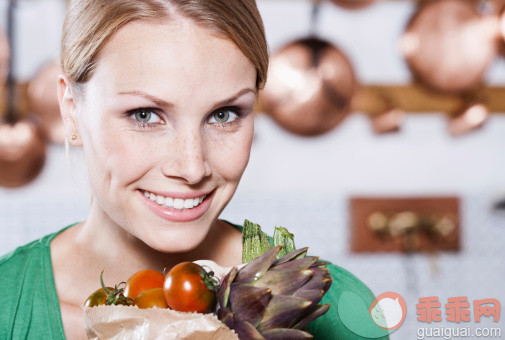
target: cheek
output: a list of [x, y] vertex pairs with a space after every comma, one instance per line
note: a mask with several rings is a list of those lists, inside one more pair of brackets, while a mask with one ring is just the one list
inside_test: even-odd
[[248, 163], [249, 159], [253, 135], [254, 131], [253, 124], [248, 124], [240, 130], [234, 133], [224, 133], [221, 135], [216, 135], [211, 138], [207, 146], [207, 150], [208, 160], [211, 166], [218, 175], [228, 181], [238, 182], [240, 179]]
[[97, 189], [114, 188], [118, 186], [128, 184], [138, 179], [145, 173], [148, 162], [154, 158], [153, 153], [149, 149], [149, 147], [141, 137], [128, 131], [122, 131], [116, 128], [108, 127], [105, 122], [100, 128], [96, 128], [88, 133], [86, 140], [83, 140], [84, 151], [90, 172], [90, 180]]

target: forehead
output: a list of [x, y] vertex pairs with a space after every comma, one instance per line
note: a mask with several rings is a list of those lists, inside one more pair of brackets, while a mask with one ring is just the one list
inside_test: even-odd
[[117, 31], [98, 54], [94, 74], [90, 82], [98, 85], [107, 83], [107, 91], [123, 91], [138, 90], [161, 96], [167, 94], [179, 96], [183, 100], [192, 95], [222, 96], [222, 92], [235, 93], [238, 87], [255, 87], [256, 77], [256, 70], [253, 64], [232, 41], [212, 35], [210, 31], [198, 26], [187, 18], [176, 17], [161, 23], [152, 23], [141, 21], [135, 21], [127, 24]]

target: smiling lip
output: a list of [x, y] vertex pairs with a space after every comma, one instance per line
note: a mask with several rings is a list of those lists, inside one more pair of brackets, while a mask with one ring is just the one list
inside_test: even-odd
[[212, 191], [206, 191], [186, 192], [168, 192], [160, 191], [140, 190], [143, 191], [147, 191], [156, 195], [160, 195], [162, 196], [176, 198], [185, 199], [201, 197], [201, 196], [208, 195], [212, 193]]
[[201, 196], [206, 195], [203, 201], [198, 206], [191, 208], [182, 210], [164, 206], [158, 204], [145, 196], [142, 190], [137, 190], [139, 196], [146, 206], [157, 215], [166, 220], [174, 222], [187, 222], [195, 220], [201, 217], [208, 209], [212, 201], [214, 195], [214, 191], [208, 192], [174, 193], [176, 192], [151, 192], [154, 194], [175, 198], [185, 199], [201, 197]]

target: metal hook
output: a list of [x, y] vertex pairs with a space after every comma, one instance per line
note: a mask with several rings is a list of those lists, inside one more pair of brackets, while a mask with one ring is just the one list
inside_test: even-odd
[[15, 34], [15, 8], [17, 5], [17, 0], [9, 0], [8, 6], [7, 21], [7, 34], [10, 47], [11, 53], [9, 61], [9, 70], [7, 79], [6, 83], [7, 87], [7, 114], [6, 119], [9, 123], [13, 124], [16, 120], [15, 89], [14, 70], [15, 48], [14, 38]]
[[311, 36], [315, 36], [316, 34], [317, 25], [319, 18], [320, 9], [321, 1], [317, 0], [313, 1], [313, 2], [310, 19], [310, 25], [309, 32]]

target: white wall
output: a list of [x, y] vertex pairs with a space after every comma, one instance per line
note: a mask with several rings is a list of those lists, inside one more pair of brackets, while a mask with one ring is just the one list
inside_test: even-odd
[[[505, 196], [505, 115], [493, 115], [482, 129], [460, 138], [452, 138], [447, 134], [445, 116], [430, 114], [409, 115], [400, 133], [381, 136], [373, 136], [367, 116], [358, 113], [350, 117], [334, 131], [317, 138], [300, 138], [283, 131], [264, 114], [257, 117], [256, 134], [249, 166], [234, 198], [222, 216], [239, 224], [246, 218], [259, 222], [267, 232], [271, 232], [274, 225], [283, 225], [295, 232], [298, 246], [309, 245], [312, 252], [350, 270], [369, 285], [376, 294], [387, 291], [397, 291], [405, 296], [409, 308], [406, 323], [392, 338], [401, 339], [414, 338], [417, 327], [415, 305], [420, 296], [438, 295], [444, 304], [448, 297], [467, 295], [470, 300], [491, 297], [505, 301], [505, 294], [502, 288], [505, 277], [504, 257], [505, 215], [491, 210], [494, 200]], [[349, 253], [348, 196], [357, 195], [459, 195], [462, 201], [462, 251], [456, 254], [416, 255], [409, 257], [387, 254], [357, 256]], [[84, 219], [87, 211], [87, 184], [78, 151], [71, 154], [72, 172], [68, 171], [63, 146], [49, 146], [48, 158], [43, 172], [33, 183], [16, 190], [0, 189], [0, 253], [69, 224]], [[357, 12], [344, 11], [328, 4], [323, 5], [319, 33], [338, 44], [351, 58], [361, 81], [369, 83], [405, 83], [411, 78], [396, 49], [396, 42], [414, 6], [408, 1], [391, 1]], [[21, 79], [28, 79], [44, 60], [57, 53], [58, 30], [63, 12], [61, 2], [54, 0], [22, 1], [23, 22], [20, 49], [22, 60], [15, 71]], [[263, 1], [259, 3], [264, 18], [270, 45], [273, 51], [287, 41], [307, 33], [310, 8], [309, 1]], [[490, 84], [505, 84], [505, 62], [499, 58], [487, 74]]]

